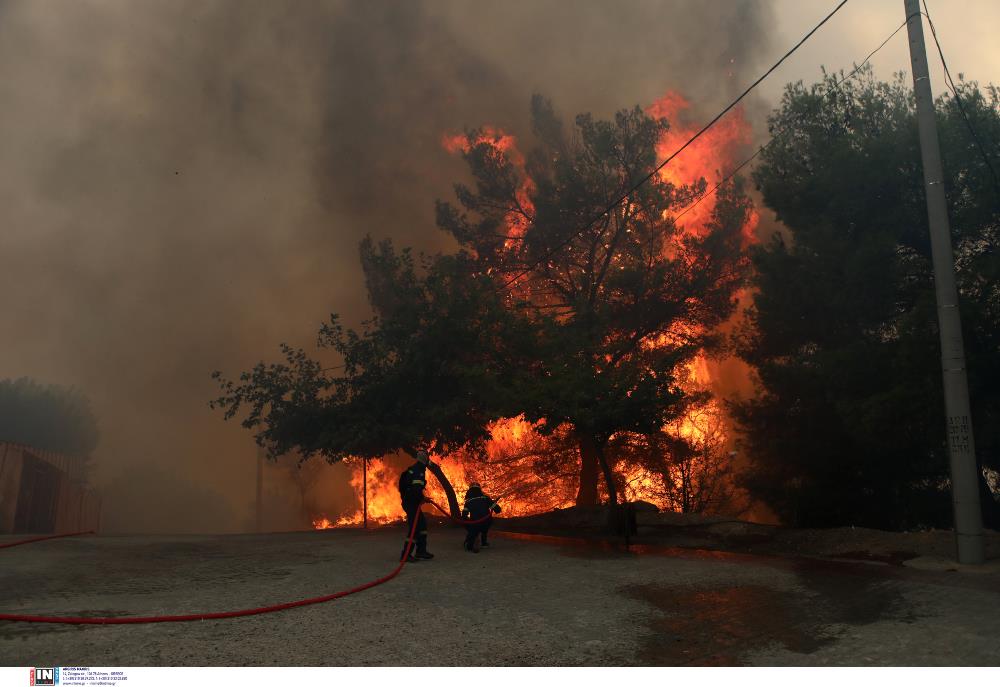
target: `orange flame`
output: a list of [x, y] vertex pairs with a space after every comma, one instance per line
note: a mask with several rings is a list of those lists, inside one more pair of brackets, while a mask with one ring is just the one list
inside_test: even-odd
[[525, 158], [518, 148], [516, 137], [492, 126], [484, 126], [475, 135], [467, 134], [447, 134], [442, 137], [442, 146], [451, 154], [463, 153], [467, 154], [476, 147], [483, 145], [489, 146], [495, 152], [502, 155], [518, 171], [520, 180], [515, 196], [516, 204], [507, 211], [505, 218], [508, 238], [504, 247], [509, 250], [514, 247], [516, 239], [524, 235], [533, 218], [535, 209], [532, 197], [537, 187], [525, 169]]
[[[742, 107], [737, 106], [675, 157], [659, 172], [661, 179], [677, 187], [689, 186], [704, 178], [708, 185], [707, 192], [738, 163], [741, 151], [751, 143], [751, 130]], [[701, 127], [687, 124], [690, 103], [677, 92], [669, 92], [646, 109], [647, 113], [654, 117], [667, 119], [671, 126], [661, 137], [656, 146], [657, 156], [662, 160], [671, 155], [689, 140]], [[688, 231], [703, 232], [710, 220], [715, 206], [714, 194], [696, 205], [680, 219]], [[744, 237], [748, 242], [752, 241], [757, 223], [756, 213], [744, 227]]]

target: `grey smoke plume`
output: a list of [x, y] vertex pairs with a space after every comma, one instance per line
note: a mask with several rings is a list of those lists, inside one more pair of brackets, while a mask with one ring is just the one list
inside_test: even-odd
[[441, 147], [441, 135], [488, 122], [523, 135], [531, 92], [547, 94], [565, 116], [588, 110], [602, 115], [679, 90], [708, 114], [737, 93], [773, 52], [763, 39], [772, 20], [769, 3], [522, 0], [503, 2], [279, 2], [238, 0], [83, 0], [61, 3], [0, 1], [0, 269], [0, 378], [25, 376], [81, 388], [91, 397], [103, 431], [95, 482], [104, 489], [107, 530], [234, 531], [249, 525], [254, 496], [255, 450], [248, 433], [206, 408], [217, 389], [207, 375], [216, 368], [232, 374], [274, 354], [279, 342], [311, 346], [318, 323], [334, 310], [355, 324], [368, 313], [356, 245], [367, 232], [427, 251], [450, 248], [433, 224], [433, 204], [464, 171]]

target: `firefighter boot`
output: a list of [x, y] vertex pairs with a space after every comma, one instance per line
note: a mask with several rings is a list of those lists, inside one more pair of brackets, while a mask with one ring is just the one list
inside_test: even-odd
[[418, 559], [431, 560], [435, 556], [427, 551], [427, 534], [420, 534], [417, 539], [417, 550], [415, 557]]
[[[419, 559], [414, 556], [409, 540], [404, 543], [400, 558], [400, 561], [405, 561], [409, 563], [419, 562]], [[410, 553], [407, 557], [407, 550], [410, 549]]]

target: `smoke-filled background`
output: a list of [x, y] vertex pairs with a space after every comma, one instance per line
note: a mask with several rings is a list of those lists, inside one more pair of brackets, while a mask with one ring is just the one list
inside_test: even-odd
[[[709, 116], [735, 96], [829, 8], [790, 9], [795, 3], [674, 1], [670, 2], [523, 1], [485, 4], [439, 0], [428, 2], [115, 1], [58, 2], [0, 2], [0, 378], [30, 376], [46, 383], [79, 386], [92, 400], [102, 433], [92, 480], [104, 493], [105, 531], [238, 531], [250, 526], [254, 499], [255, 449], [249, 433], [206, 406], [219, 390], [208, 374], [217, 368], [232, 376], [258, 360], [276, 358], [278, 342], [311, 347], [318, 324], [334, 311], [356, 326], [368, 313], [356, 246], [365, 233], [429, 252], [451, 247], [433, 223], [433, 205], [463, 173], [463, 163], [441, 148], [441, 135], [488, 122], [524, 136], [530, 95], [541, 91], [568, 117], [585, 110], [606, 116], [616, 109], [651, 102], [673, 88], [694, 102], [697, 116]], [[871, 35], [887, 35], [903, 17], [895, 4], [864, 11], [888, 19], [850, 43], [825, 35], [826, 47], [859, 46], [827, 66], [838, 68], [864, 56]], [[746, 104], [756, 131], [784, 81], [819, 76], [816, 59], [782, 74]], [[829, 28], [846, 32], [866, 15], [857, 12]]]

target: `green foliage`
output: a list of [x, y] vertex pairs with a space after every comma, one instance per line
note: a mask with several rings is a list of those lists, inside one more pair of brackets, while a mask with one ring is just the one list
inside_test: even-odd
[[245, 409], [242, 425], [256, 431], [257, 441], [275, 455], [297, 450], [304, 458], [319, 453], [334, 462], [348, 456], [378, 457], [401, 449], [411, 452], [419, 447], [437, 450], [479, 446], [487, 438], [486, 425], [509, 411], [509, 386], [500, 378], [520, 334], [488, 281], [474, 277], [464, 254], [426, 259], [419, 271], [408, 249], [397, 253], [388, 241], [376, 245], [366, 238], [360, 249], [375, 317], [359, 331], [343, 328], [335, 314], [319, 333], [319, 345], [337, 352], [345, 364], [332, 376], [302, 350], [282, 345], [285, 363], [266, 365], [262, 362], [233, 382], [216, 373], [224, 392], [211, 406], [225, 408], [227, 420]]
[[[789, 130], [768, 147], [754, 177], [766, 203], [788, 230], [753, 252], [755, 301], [737, 344], [740, 355], [757, 370], [762, 396], [734, 406], [754, 468], [745, 485], [789, 522], [805, 525], [863, 525], [893, 528], [951, 523], [945, 486], [948, 473], [934, 290], [922, 172], [912, 95], [900, 76], [894, 83], [876, 82], [868, 70], [836, 90], [832, 74], [813, 86], [789, 85], [769, 124], [772, 131]], [[1000, 261], [996, 250], [1000, 234], [1000, 204], [986, 168], [952, 99], [936, 103], [961, 298], [978, 454], [984, 465], [997, 466], [1000, 399]], [[972, 83], [961, 91], [981, 135], [1000, 153], [1000, 103], [994, 90], [987, 96]]]
[[87, 456], [96, 448], [99, 438], [97, 423], [88, 400], [79, 390], [51, 385], [43, 385], [29, 378], [0, 380], [0, 441], [25, 444], [40, 449], [71, 455]]

